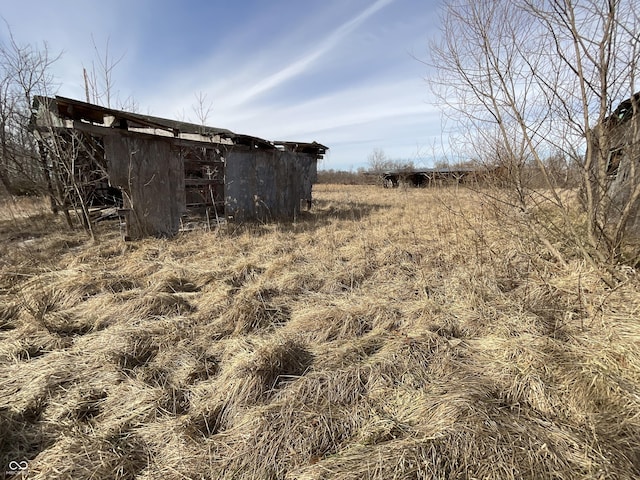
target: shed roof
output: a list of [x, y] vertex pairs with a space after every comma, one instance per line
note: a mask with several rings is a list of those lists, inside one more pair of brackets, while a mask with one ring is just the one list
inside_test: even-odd
[[472, 167], [444, 167], [442, 168], [429, 168], [417, 170], [405, 170], [387, 171], [383, 172], [383, 175], [413, 175], [418, 174], [427, 175], [436, 173], [439, 174], [445, 174], [450, 173], [452, 174], [478, 172], [484, 169]]
[[637, 109], [638, 104], [640, 101], [640, 92], [637, 92], [629, 98], [621, 102], [612, 114], [604, 121], [607, 122], [613, 119], [619, 122], [623, 122], [629, 119], [633, 115], [634, 111], [634, 103]]
[[88, 122], [98, 126], [125, 129], [141, 129], [162, 130], [175, 137], [179, 137], [183, 134], [192, 135], [199, 135], [203, 137], [218, 137], [237, 145], [248, 145], [271, 149], [277, 148], [321, 155], [329, 148], [316, 142], [309, 143], [299, 142], [272, 142], [258, 137], [235, 133], [227, 129], [201, 125], [158, 117], [109, 108], [60, 96], [54, 98], [39, 96], [34, 99], [34, 109], [39, 109], [41, 104], [61, 118], [81, 122]]

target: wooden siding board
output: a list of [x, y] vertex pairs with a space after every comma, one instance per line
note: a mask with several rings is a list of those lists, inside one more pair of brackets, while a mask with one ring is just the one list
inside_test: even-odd
[[256, 219], [263, 220], [284, 219], [293, 219], [300, 212], [300, 200], [310, 200], [312, 186], [317, 176], [317, 162], [315, 156], [309, 154], [277, 151], [259, 151], [232, 151], [227, 154], [227, 160], [225, 181], [226, 199], [228, 214], [239, 220]]
[[156, 138], [144, 138], [140, 136], [120, 135], [105, 137], [105, 154], [107, 158], [111, 184], [120, 188], [126, 193], [125, 197], [131, 209], [129, 233], [135, 238], [147, 235], [171, 236], [178, 232], [180, 224], [180, 217], [185, 211], [185, 190], [182, 160], [171, 150], [169, 141]]

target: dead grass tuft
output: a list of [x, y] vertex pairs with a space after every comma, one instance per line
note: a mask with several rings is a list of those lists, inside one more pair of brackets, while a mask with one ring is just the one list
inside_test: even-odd
[[132, 372], [134, 369], [148, 365], [155, 357], [158, 353], [159, 347], [151, 336], [136, 337], [130, 339], [129, 345], [122, 352], [118, 354], [117, 362], [122, 369], [126, 372]]
[[271, 331], [289, 321], [290, 308], [286, 303], [286, 299], [280, 298], [277, 291], [257, 285], [243, 287], [239, 290], [231, 291], [233, 296], [226, 309], [220, 316], [217, 324], [223, 327], [228, 334], [239, 335], [255, 331]]
[[192, 313], [195, 309], [188, 300], [177, 294], [166, 293], [162, 292], [154, 292], [146, 295], [140, 296], [136, 294], [125, 299], [132, 302], [131, 308], [133, 312], [141, 318], [152, 317], [159, 318], [169, 316], [177, 316]]

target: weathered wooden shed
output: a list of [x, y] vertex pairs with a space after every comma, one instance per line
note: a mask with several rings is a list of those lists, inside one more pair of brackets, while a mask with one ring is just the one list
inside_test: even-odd
[[604, 184], [607, 197], [605, 216], [609, 222], [624, 222], [625, 231], [631, 236], [640, 238], [640, 91], [628, 99], [620, 103], [613, 113], [594, 129], [593, 143], [590, 147], [596, 152], [598, 156], [606, 160], [605, 172], [598, 172], [599, 165], [596, 161], [592, 165], [591, 180], [594, 185], [594, 191], [600, 191], [596, 186]]
[[99, 167], [93, 169], [95, 178], [87, 181], [91, 186], [91, 202], [99, 202], [105, 192], [120, 192], [122, 200], [121, 210], [129, 237], [136, 238], [148, 235], [173, 235], [178, 232], [183, 216], [190, 212], [205, 212], [212, 217], [239, 220], [262, 220], [293, 219], [304, 205], [310, 205], [313, 185], [317, 176], [317, 162], [328, 148], [318, 143], [302, 143], [266, 140], [226, 130], [111, 109], [67, 98], [37, 97], [34, 106], [34, 127], [43, 142], [61, 138], [77, 137], [86, 154], [77, 157], [89, 159]]

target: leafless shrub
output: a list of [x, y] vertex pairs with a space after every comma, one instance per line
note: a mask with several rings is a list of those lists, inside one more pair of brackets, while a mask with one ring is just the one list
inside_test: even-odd
[[[512, 0], [505, 2], [448, 2], [444, 8], [442, 41], [432, 46], [433, 60], [439, 71], [431, 84], [464, 134], [455, 136], [457, 144], [473, 152], [472, 157], [500, 169], [497, 186], [502, 188], [488, 195], [497, 204], [522, 213], [521, 228], [539, 239], [562, 264], [569, 255], [577, 255], [602, 267], [609, 283], [619, 280], [612, 265], [618, 262], [634, 262], [638, 255], [634, 229], [640, 186], [637, 174], [638, 121], [636, 89], [638, 16], [633, 2]], [[613, 152], [625, 151], [623, 163], [629, 167], [623, 188], [611, 181]], [[584, 208], [584, 216], [574, 214], [576, 207], [562, 190], [580, 184]], [[623, 113], [616, 105], [626, 99], [627, 108]], [[564, 242], [569, 248], [563, 251], [558, 242]], [[613, 128], [624, 119], [625, 125]]]

